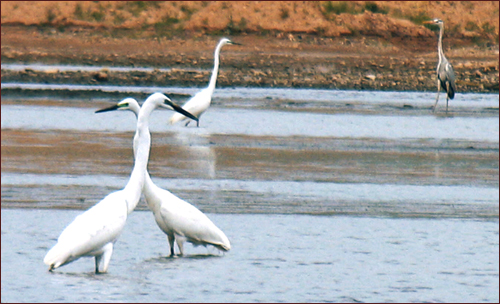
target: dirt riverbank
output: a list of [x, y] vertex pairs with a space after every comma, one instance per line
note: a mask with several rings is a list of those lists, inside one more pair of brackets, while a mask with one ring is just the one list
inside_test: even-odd
[[[305, 87], [339, 89], [436, 91], [435, 74], [437, 56], [435, 49], [436, 38], [423, 43], [409, 38], [391, 45], [377, 38], [321, 38], [303, 35], [294, 42], [287, 38], [264, 37], [255, 35], [245, 35], [230, 38], [243, 44], [242, 46], [226, 46], [222, 52], [218, 87]], [[213, 64], [213, 50], [219, 38], [210, 36], [198, 38], [161, 40], [141, 39], [115, 39], [79, 33], [76, 37], [70, 34], [41, 30], [35, 27], [2, 27], [2, 63], [33, 63], [75, 65], [173, 68], [169, 71], [135, 72], [112, 72], [104, 68], [98, 72], [48, 70], [43, 72], [27, 69], [19, 71], [1, 70], [2, 82], [128, 85], [165, 86], [205, 86], [208, 82]], [[482, 50], [472, 47], [459, 47], [446, 53], [456, 69], [458, 92], [498, 92], [499, 85], [498, 68], [498, 54], [491, 50]]]
[[[130, 5], [111, 2], [84, 2], [78, 3], [50, 2], [38, 2], [30, 8], [46, 17], [35, 17], [25, 4], [2, 3], [1, 54], [2, 64], [32, 64], [97, 66], [103, 68], [98, 71], [64, 71], [57, 68], [42, 70], [28, 68], [15, 71], [3, 67], [1, 72], [2, 82], [70, 84], [90, 84], [158, 86], [206, 86], [212, 73], [214, 48], [221, 37], [226, 36], [243, 45], [225, 46], [221, 53], [221, 63], [217, 87], [279, 87], [411, 91], [436, 91], [437, 33], [410, 21], [396, 18], [398, 13], [419, 9], [421, 17], [430, 14], [428, 6], [411, 7], [411, 3], [399, 4], [391, 2], [357, 2], [345, 9], [365, 9], [364, 13], [328, 15], [326, 10], [336, 4], [328, 2], [318, 4], [304, 3], [284, 7], [282, 3], [270, 2], [261, 7], [255, 2], [235, 3], [201, 2], [149, 4], [137, 15]], [[450, 19], [449, 32], [443, 40], [445, 54], [455, 68], [458, 92], [494, 93], [499, 91], [498, 38], [498, 25], [498, 18], [476, 31], [458, 26]], [[214, 9], [227, 10], [233, 16], [246, 16], [246, 27], [237, 29], [232, 22], [223, 24], [210, 17]], [[489, 9], [484, 3], [470, 7], [443, 2], [436, 9], [448, 10], [452, 8], [487, 18]], [[177, 20], [166, 32], [162, 32], [152, 12], [167, 10], [170, 20]], [[119, 24], [109, 21], [104, 9], [108, 5], [112, 14], [129, 14], [127, 21]], [[308, 28], [314, 14], [333, 29], [320, 31]], [[114, 66], [157, 68], [150, 71], [116, 71], [105, 68]], [[281, 20], [276, 26], [269, 23], [271, 16], [258, 15], [264, 12], [274, 12], [276, 7]], [[255, 18], [263, 18], [261, 25], [254, 28]], [[142, 16], [153, 16], [144, 23], [138, 23]], [[98, 8], [103, 8], [103, 18], [97, 18]], [[382, 8], [386, 9], [381, 13], [372, 13]], [[102, 21], [89, 20], [90, 16]], [[470, 25], [472, 21], [464, 19]]]

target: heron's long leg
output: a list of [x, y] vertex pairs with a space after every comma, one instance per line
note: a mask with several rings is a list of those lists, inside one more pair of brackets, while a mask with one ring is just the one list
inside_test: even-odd
[[448, 82], [446, 82], [446, 113], [448, 113], [448, 105], [449, 97], [448, 93], [450, 88], [450, 83]]
[[185, 127], [187, 127], [191, 121], [190, 118], [185, 125]]
[[440, 87], [440, 81], [438, 77], [437, 82], [437, 86], [438, 88], [436, 100], [433, 108], [433, 113], [435, 110], [439, 99]]

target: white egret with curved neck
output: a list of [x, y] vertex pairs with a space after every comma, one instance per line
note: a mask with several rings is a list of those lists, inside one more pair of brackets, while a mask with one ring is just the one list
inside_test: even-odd
[[[162, 107], [180, 111], [185, 114], [189, 114], [176, 105], [172, 103], [170, 99], [161, 93], [155, 93], [146, 100], [138, 115], [138, 121], [135, 136], [136, 146], [134, 166], [129, 180], [124, 189], [111, 193], [91, 208], [75, 218], [61, 233], [55, 246], [51, 248], [44, 258], [44, 263], [48, 265], [50, 271], [85, 256], [95, 257], [95, 273], [107, 272], [113, 251], [113, 247], [124, 227], [127, 217], [134, 209], [139, 201], [144, 183], [150, 147], [150, 136], [148, 119], [152, 111], [158, 107]], [[119, 108], [128, 104], [130, 100], [126, 99], [115, 106]]]
[[442, 47], [442, 39], [444, 31], [444, 22], [439, 19], [433, 19], [435, 20], [423, 22], [426, 24], [435, 24], [439, 26], [440, 30], [438, 44], [438, 63], [436, 71], [437, 71], [437, 84], [438, 90], [436, 99], [435, 103], [433, 107], [433, 111], [435, 111], [439, 98], [440, 88], [443, 88], [447, 94], [446, 105], [446, 114], [448, 111], [448, 100], [453, 99], [456, 91], [455, 78], [455, 74], [452, 65], [448, 61], [445, 56]]
[[[215, 89], [219, 66], [219, 54], [223, 46], [228, 44], [237, 45], [241, 45], [230, 40], [226, 38], [220, 39], [220, 41], [215, 50], [214, 59], [214, 66], [213, 70], [208, 87], [199, 92], [195, 95], [182, 106], [183, 109], [194, 115], [199, 119], [202, 114], [207, 110], [210, 105], [212, 96]], [[188, 120], [185, 126], [186, 126], [192, 121], [187, 117], [179, 113], [175, 113], [170, 120], [170, 124], [174, 124], [180, 121]], [[197, 125], [199, 128], [199, 121], [197, 121]]]
[[[170, 256], [174, 257], [174, 240], [177, 244], [181, 255], [183, 255], [183, 242], [186, 241], [195, 245], [213, 246], [223, 251], [227, 251], [231, 248], [229, 240], [223, 232], [202, 212], [197, 208], [189, 203], [181, 199], [170, 192], [155, 185], [151, 179], [149, 174], [146, 169], [145, 176], [145, 182], [143, 191], [147, 205], [153, 213], [158, 226], [167, 236], [170, 247]], [[140, 108], [139, 103], [130, 97], [127, 106], [121, 107], [112, 107], [108, 110], [129, 110], [138, 115]], [[134, 140], [134, 152], [141, 145], [141, 141], [135, 135]]]

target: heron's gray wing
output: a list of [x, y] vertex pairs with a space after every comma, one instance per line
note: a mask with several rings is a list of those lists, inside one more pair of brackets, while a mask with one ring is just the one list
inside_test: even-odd
[[445, 70], [447, 74], [447, 78], [454, 92], [456, 92], [455, 77], [454, 69], [453, 68], [451, 64], [447, 62], [445, 69]]

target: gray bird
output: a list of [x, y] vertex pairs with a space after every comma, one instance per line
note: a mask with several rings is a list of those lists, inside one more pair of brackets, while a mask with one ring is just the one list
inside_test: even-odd
[[442, 45], [442, 38], [444, 30], [444, 22], [439, 19], [433, 19], [435, 20], [425, 22], [423, 23], [430, 24], [435, 24], [439, 26], [440, 30], [439, 38], [438, 43], [438, 55], [439, 59], [437, 67], [437, 84], [438, 90], [436, 99], [435, 103], [433, 107], [433, 111], [435, 111], [439, 98], [440, 89], [442, 88], [446, 91], [447, 95], [446, 104], [446, 114], [448, 111], [448, 100], [453, 99], [456, 91], [455, 78], [455, 74], [452, 65], [448, 61], [445, 56], [443, 52]]

